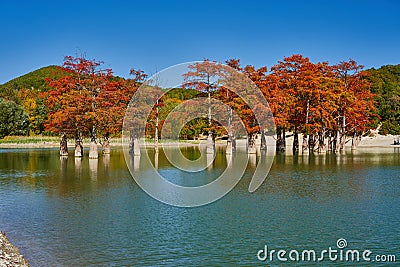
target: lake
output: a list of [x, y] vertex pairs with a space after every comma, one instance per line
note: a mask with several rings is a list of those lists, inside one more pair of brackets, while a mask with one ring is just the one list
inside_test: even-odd
[[[148, 196], [136, 183], [129, 173], [122, 150], [114, 149], [109, 157], [101, 156], [96, 160], [74, 158], [60, 159], [57, 149], [0, 149], [0, 230], [7, 233], [10, 240], [19, 247], [32, 266], [277, 266], [310, 265], [341, 266], [366, 266], [365, 262], [354, 263], [324, 260], [324, 262], [282, 262], [275, 257], [272, 261], [260, 261], [256, 255], [267, 246], [271, 250], [310, 250], [321, 251], [330, 247], [337, 249], [337, 239], [347, 239], [347, 249], [372, 250], [371, 256], [395, 254], [400, 261], [400, 154], [397, 147], [377, 150], [364, 148], [339, 154], [313, 155], [276, 155], [267, 179], [255, 193], [248, 193], [249, 183], [260, 155], [254, 156], [247, 166], [244, 176], [232, 191], [216, 202], [196, 208], [182, 208], [166, 205]], [[158, 154], [158, 171], [175, 183], [192, 186], [205, 184], [216, 178], [227, 166], [227, 160], [222, 149], [218, 149], [215, 161], [210, 167], [196, 174], [178, 171], [168, 162], [162, 149]], [[195, 159], [199, 153], [195, 147], [181, 150], [188, 159]], [[388, 263], [374, 262], [374, 266], [388, 266]], [[149, 154], [155, 157], [152, 149]]]

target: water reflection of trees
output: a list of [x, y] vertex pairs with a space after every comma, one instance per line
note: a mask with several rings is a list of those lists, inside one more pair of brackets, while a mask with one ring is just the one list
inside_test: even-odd
[[[365, 182], [366, 172], [370, 166], [400, 166], [400, 152], [391, 149], [390, 153], [374, 153], [374, 151], [348, 151], [342, 154], [278, 155], [276, 156], [269, 175], [267, 179], [254, 194], [295, 194], [302, 197], [317, 198], [323, 196], [336, 197], [334, 196], [351, 197], [367, 193], [371, 190]], [[112, 151], [112, 157], [102, 156], [95, 162], [91, 162], [87, 159], [68, 157], [70, 158], [60, 158], [57, 150], [41, 149], [35, 150], [11, 150], [6, 153], [0, 151], [0, 173], [2, 178], [0, 184], [5, 185], [9, 184], [20, 186], [30, 190], [45, 190], [51, 195], [67, 196], [106, 189], [110, 187], [127, 185], [122, 180], [131, 179], [122, 151]], [[260, 161], [260, 154], [250, 157], [245, 176], [236, 187], [237, 192], [247, 192], [252, 173]], [[220, 173], [225, 169], [230, 158], [221, 150], [217, 150], [215, 160], [206, 171], [210, 177], [216, 173]], [[172, 168], [161, 148], [158, 153], [150, 149], [149, 154], [155, 167], [161, 170]], [[136, 162], [141, 169], [140, 158]]]
[[128, 183], [132, 183], [130, 175], [127, 169], [122, 151], [112, 151], [112, 158], [108, 155], [103, 155], [95, 162], [89, 162], [88, 158], [60, 157], [57, 150], [47, 149], [20, 149], [18, 150], [10, 150], [5, 153], [0, 152], [0, 174], [6, 178], [0, 180], [0, 185], [10, 185], [22, 187], [29, 190], [46, 190], [49, 195], [67, 196], [106, 189], [112, 186], [122, 186], [125, 184], [120, 182], [128, 179]]
[[[399, 155], [394, 153], [377, 154], [372, 151], [368, 152], [356, 151], [347, 151], [349, 152], [337, 154], [329, 153], [324, 154], [294, 155], [289, 155], [281, 154], [275, 156], [274, 163], [267, 178], [255, 194], [268, 196], [279, 195], [295, 195], [321, 201], [342, 198], [369, 197], [373, 189], [366, 179], [370, 168], [376, 166], [399, 166], [400, 162]], [[254, 166], [248, 164], [248, 172], [236, 187], [237, 192], [247, 193], [247, 192]], [[259, 161], [259, 155], [256, 160]]]

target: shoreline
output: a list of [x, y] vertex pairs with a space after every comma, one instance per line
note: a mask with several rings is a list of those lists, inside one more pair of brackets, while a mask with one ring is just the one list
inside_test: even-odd
[[6, 234], [0, 231], [0, 267], [7, 267], [11, 266], [18, 267], [28, 267], [30, 266], [28, 262], [21, 253], [19, 249], [10, 242], [7, 237]]
[[[376, 135], [374, 136], [369, 136], [363, 137], [357, 147], [358, 148], [368, 147], [371, 148], [378, 147], [393, 148], [400, 147], [400, 145], [394, 145], [394, 140], [398, 136], [388, 135]], [[59, 148], [59, 142], [53, 141], [24, 142], [24, 139], [20, 139], [21, 142], [8, 142], [0, 143], [0, 149], [7, 149], [30, 148]], [[169, 142], [167, 141], [158, 143], [160, 147], [165, 146], [194, 146], [198, 145], [202, 143], [206, 144], [206, 140], [184, 140], [180, 142], [173, 141]], [[123, 146], [121, 138], [112, 140], [110, 144], [111, 148], [119, 148]], [[287, 148], [292, 148], [293, 136], [289, 136], [291, 137], [286, 138], [286, 144]], [[275, 140], [273, 137], [269, 136], [267, 139], [267, 146], [274, 146]], [[237, 139], [237, 146], [246, 146], [246, 139]], [[68, 149], [74, 149], [74, 141], [72, 140], [68, 142]], [[217, 146], [218, 145], [226, 144], [226, 141], [222, 140], [218, 140], [215, 142]], [[345, 147], [351, 147], [351, 139], [348, 139]], [[89, 142], [85, 142], [83, 145], [84, 149], [89, 147]], [[147, 147], [153, 147], [152, 142], [147, 142]], [[259, 145], [260, 143], [260, 138], [256, 138], [256, 144]], [[301, 142], [302, 138], [302, 134], [299, 134], [299, 141]], [[97, 143], [100, 150], [101, 150], [101, 144]]]

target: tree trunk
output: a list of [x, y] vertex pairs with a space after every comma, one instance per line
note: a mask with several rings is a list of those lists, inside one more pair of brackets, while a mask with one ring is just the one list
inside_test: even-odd
[[284, 128], [280, 127], [277, 127], [277, 132], [276, 147], [276, 151], [277, 153], [281, 153], [285, 152], [285, 132]]
[[158, 107], [159, 101], [157, 97], [156, 106], [157, 104], [156, 110], [156, 114], [155, 131], [155, 136], [154, 140], [155, 144], [153, 145], [155, 145], [155, 149], [158, 149], [159, 141], [158, 133], [159, 119], [159, 109]]
[[[158, 131], [158, 123], [156, 123], [157, 125], [155, 128], [155, 132], [154, 145], [155, 149], [158, 149], [159, 144]], [[158, 117], [157, 120], [158, 122]], [[186, 138], [187, 140], [187, 137]]]
[[83, 157], [83, 149], [82, 140], [82, 136], [81, 132], [78, 131], [75, 136], [75, 154], [74, 152], [75, 157]]
[[309, 147], [309, 152], [314, 152], [315, 146], [315, 139], [316, 139], [314, 135], [309, 135], [308, 145]]
[[98, 158], [98, 149], [96, 133], [97, 131], [95, 124], [92, 129], [91, 138], [91, 140], [89, 148], [89, 158], [94, 159]]
[[302, 153], [308, 153], [308, 141], [307, 139], [308, 137], [306, 133], [303, 134], [302, 147]]
[[98, 146], [96, 142], [91, 141], [89, 147], [89, 158], [92, 159], [97, 159], [98, 157]]
[[332, 150], [333, 152], [333, 146], [332, 133], [333, 132], [329, 131], [328, 138], [328, 143], [327, 150], [331, 152]]
[[334, 139], [334, 151], [335, 153], [339, 152], [340, 146], [340, 132], [339, 128], [336, 132]]
[[255, 138], [255, 134], [250, 134], [248, 135], [247, 152], [249, 154], [256, 154], [256, 150], [258, 149], [256, 149]]
[[280, 151], [280, 146], [282, 137], [281, 134], [281, 129], [282, 128], [278, 127], [276, 129], [276, 152], [279, 153]]
[[139, 156], [140, 154], [140, 150], [139, 139], [136, 133], [132, 128], [130, 131], [130, 140], [129, 149], [129, 153], [135, 155], [135, 156]]
[[232, 145], [232, 152], [236, 152], [236, 137], [233, 131], [232, 134], [232, 139], [231, 137]]
[[65, 133], [62, 133], [60, 139], [60, 156], [68, 156], [68, 149], [67, 142], [67, 138]]
[[210, 129], [212, 124], [212, 119], [211, 104], [211, 95], [210, 88], [208, 88], [208, 122]]
[[262, 151], [266, 151], [267, 149], [266, 139], [265, 135], [265, 131], [263, 129], [261, 132], [261, 141], [260, 150]]
[[346, 141], [346, 119], [345, 115], [343, 115], [342, 120], [342, 122], [340, 134], [340, 145], [339, 149], [340, 151], [344, 150]]
[[321, 153], [326, 153], [325, 136], [325, 131], [324, 129], [318, 133], [318, 152]]
[[134, 154], [134, 140], [133, 135], [134, 137], [133, 131], [131, 128], [129, 131], [129, 152], [130, 154]]
[[236, 152], [236, 142], [235, 137], [233, 132], [232, 132], [228, 134], [227, 146], [226, 151], [227, 154], [232, 154]]
[[357, 146], [357, 142], [356, 138], [357, 138], [356, 134], [354, 131], [352, 138], [352, 144], [351, 148], [352, 150], [356, 150]]
[[[229, 131], [228, 136], [226, 153], [228, 154], [232, 154], [236, 152], [236, 141], [234, 133], [232, 126], [233, 115], [233, 111], [228, 105], [227, 109], [228, 119], [228, 125]], [[229, 99], [229, 90], [226, 90], [226, 98]]]
[[208, 134], [207, 142], [206, 153], [209, 154], [214, 154], [215, 152], [215, 142], [214, 137], [212, 131], [209, 131]]
[[339, 151], [343, 151], [345, 147], [346, 139], [346, 138], [345, 134], [341, 133], [340, 132], [339, 145]]
[[361, 140], [361, 135], [357, 135], [357, 134], [355, 131], [352, 138], [352, 150], [356, 150], [358, 145]]
[[311, 101], [307, 100], [306, 116], [305, 123], [305, 128], [306, 128], [304, 133], [303, 136], [302, 151], [303, 153], [307, 153], [308, 151], [307, 134], [308, 136], [308, 126], [309, 118], [308, 120], [309, 114], [309, 108], [310, 102]]
[[297, 154], [299, 151], [299, 141], [298, 132], [297, 125], [295, 125], [294, 132], [293, 148], [293, 154]]
[[110, 154], [110, 137], [108, 133], [106, 133], [104, 137], [104, 140], [102, 144], [102, 153], [105, 154]]

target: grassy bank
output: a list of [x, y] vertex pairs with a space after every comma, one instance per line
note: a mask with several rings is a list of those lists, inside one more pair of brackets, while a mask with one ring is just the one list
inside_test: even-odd
[[3, 139], [0, 139], [0, 144], [29, 144], [46, 143], [50, 143], [59, 142], [59, 138], [58, 137], [40, 136], [32, 136], [28, 137], [24, 136], [7, 136]]
[[[0, 147], [4, 148], [25, 147], [44, 147], [42, 148], [49, 147], [59, 147], [60, 138], [55, 136], [56, 137], [46, 136], [28, 136], [30, 137], [22, 136], [8, 136], [3, 139], [0, 139]], [[122, 139], [118, 138], [111, 138], [111, 145], [120, 145]], [[72, 148], [75, 144], [75, 139], [68, 139], [68, 146]], [[90, 142], [90, 138], [84, 138], [83, 143], [84, 147], [88, 146]]]

